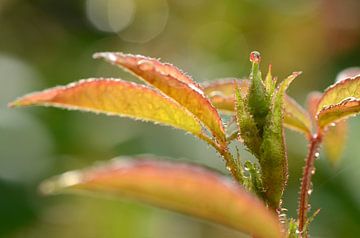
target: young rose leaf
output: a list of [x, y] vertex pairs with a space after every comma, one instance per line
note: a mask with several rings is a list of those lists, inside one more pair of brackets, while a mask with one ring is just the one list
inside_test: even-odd
[[317, 110], [318, 123], [320, 128], [324, 128], [329, 124], [346, 118], [355, 115], [360, 112], [360, 75], [355, 77], [342, 80], [329, 87], [324, 93], [319, 103]]
[[320, 92], [314, 91], [310, 93], [309, 92], [307, 99], [307, 109], [309, 113], [313, 123], [315, 124], [317, 123], [316, 120], [317, 109], [320, 101], [323, 96], [324, 95]]
[[213, 105], [218, 109], [225, 113], [234, 113], [235, 107], [235, 83], [236, 83], [242, 97], [245, 98], [248, 92], [250, 84], [249, 80], [241, 80], [234, 78], [223, 78], [225, 79], [220, 79], [212, 82], [208, 82], [202, 85], [205, 94], [210, 100]]
[[359, 113], [360, 113], [360, 97], [359, 99], [347, 98], [339, 103], [323, 108], [317, 115], [318, 120], [318, 124], [320, 128], [324, 128], [331, 124], [355, 115]]
[[124, 81], [117, 79], [101, 79], [94, 79], [82, 80], [76, 83], [72, 83], [66, 86], [61, 86], [30, 94], [18, 99], [11, 104], [11, 106], [28, 106], [33, 105], [50, 106], [68, 109], [80, 110], [128, 117], [167, 125], [187, 131], [201, 137], [202, 135], [202, 129], [200, 123], [186, 110], [171, 99], [146, 86]]
[[96, 58], [102, 58], [109, 62], [122, 68], [132, 73], [149, 84], [157, 88], [165, 94], [172, 98], [196, 116], [212, 133], [220, 142], [225, 142], [226, 138], [221, 118], [216, 110], [205, 96], [201, 88], [189, 77], [184, 74], [177, 68], [169, 64], [163, 64], [158, 60], [138, 55], [134, 55], [119, 53], [103, 52], [105, 53], [97, 53], [93, 56]]
[[[345, 145], [347, 134], [347, 128], [348, 126], [346, 121], [341, 121], [327, 128], [323, 137], [323, 143], [324, 147], [323, 147], [326, 154], [326, 158], [334, 165], [340, 160], [342, 152], [343, 152]], [[323, 95], [319, 92], [313, 92], [309, 94], [307, 101], [308, 106], [308, 110], [313, 119], [315, 125], [317, 123], [316, 116], [316, 112], [319, 103]]]
[[283, 111], [285, 91], [293, 80], [300, 74], [300, 72], [296, 72], [281, 82], [273, 97], [271, 110], [267, 118], [266, 124], [264, 129], [263, 140], [261, 147], [262, 152], [259, 163], [260, 163], [262, 174], [262, 179], [265, 191], [266, 200], [269, 206], [275, 209], [280, 206], [280, 202], [287, 180], [288, 175], [287, 173], [288, 167], [283, 128]]
[[123, 159], [115, 160], [109, 164], [79, 171], [68, 172], [58, 177], [48, 180], [41, 185], [41, 190], [47, 193], [66, 191], [88, 191], [100, 194], [109, 194], [121, 197], [136, 199], [157, 206], [201, 218], [251, 234], [255, 237], [277, 238], [282, 237], [281, 228], [276, 216], [265, 207], [262, 202], [247, 192], [239, 185], [216, 173], [200, 166], [150, 159]]
[[255, 121], [250, 113], [246, 103], [241, 94], [240, 87], [236, 87], [236, 92], [235, 90], [236, 96], [236, 118], [240, 133], [241, 138], [243, 139], [244, 143], [248, 148], [256, 157], [260, 156], [260, 152], [261, 138]]
[[345, 147], [347, 136], [348, 129], [348, 125], [346, 121], [341, 121], [336, 124], [336, 125], [328, 127], [323, 139], [324, 150], [326, 155], [326, 157], [331, 163], [331, 164], [335, 166], [339, 161], [340, 160]]
[[307, 136], [311, 136], [312, 126], [310, 117], [308, 113], [292, 98], [285, 94], [284, 99], [284, 124], [287, 128], [303, 133]]
[[333, 105], [335, 105], [348, 98], [360, 98], [360, 75], [355, 77], [342, 80], [329, 87], [324, 93], [324, 94], [319, 103], [317, 110], [317, 112], [319, 112], [324, 108]]
[[349, 67], [351, 68], [347, 68], [343, 70], [339, 73], [338, 74], [336, 78], [335, 82], [339, 82], [344, 80], [348, 78], [354, 77], [358, 75], [360, 75], [360, 67]]
[[[204, 89], [205, 94], [209, 97], [213, 105], [218, 109], [224, 111], [228, 113], [234, 112], [234, 105], [235, 101], [234, 92], [234, 82], [236, 81], [240, 90], [242, 97], [245, 98], [248, 92], [249, 87], [250, 83], [248, 80], [244, 80], [229, 78], [227, 79], [222, 79], [218, 80], [208, 83], [202, 85]], [[307, 136], [311, 134], [312, 127], [311, 122], [309, 115], [303, 107], [298, 104], [294, 99], [287, 95], [286, 95], [284, 99], [284, 124], [287, 128], [303, 133]]]
[[265, 123], [267, 114], [269, 113], [270, 107], [270, 98], [267, 92], [264, 84], [262, 80], [261, 72], [260, 71], [259, 66], [261, 59], [259, 52], [254, 51], [250, 55], [250, 60], [252, 63], [252, 68], [250, 76], [251, 85], [250, 83], [249, 93], [247, 95], [246, 101], [248, 105], [250, 111], [255, 121], [259, 131], [261, 137], [263, 131], [263, 127]]

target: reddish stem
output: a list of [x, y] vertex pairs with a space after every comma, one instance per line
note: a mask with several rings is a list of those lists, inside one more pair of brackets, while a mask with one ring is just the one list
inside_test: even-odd
[[305, 166], [303, 171], [303, 175], [301, 185], [300, 198], [298, 210], [299, 232], [300, 230], [301, 237], [305, 238], [309, 236], [307, 236], [307, 231], [303, 230], [306, 223], [309, 203], [309, 197], [312, 191], [311, 184], [311, 179], [314, 172], [314, 162], [318, 155], [318, 150], [322, 140], [321, 132], [312, 136], [310, 140], [310, 144]]

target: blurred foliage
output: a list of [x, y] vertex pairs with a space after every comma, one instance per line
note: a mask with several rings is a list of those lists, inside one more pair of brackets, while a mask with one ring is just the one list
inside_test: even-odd
[[[264, 68], [268, 63], [273, 63], [273, 73], [281, 78], [296, 70], [301, 70], [305, 73], [290, 87], [289, 94], [304, 103], [306, 93], [313, 90], [322, 90], [334, 81], [337, 73], [348, 66], [360, 66], [360, 2], [356, 0], [308, 0], [304, 1], [250, 0], [207, 1], [203, 0], [63, 0], [1, 0], [0, 5], [0, 220], [0, 236], [7, 237], [76, 237], [137, 237], [141, 238], [162, 237], [212, 238], [242, 236], [234, 231], [133, 202], [71, 196], [43, 197], [36, 192], [37, 183], [47, 177], [64, 171], [83, 167], [97, 160], [105, 160], [120, 155], [143, 153], [172, 156], [181, 160], [187, 160], [223, 169], [223, 162], [203, 143], [178, 131], [124, 119], [49, 109], [8, 110], [5, 105], [17, 96], [34, 90], [95, 76], [111, 76], [134, 80], [126, 74], [102, 62], [91, 60], [91, 54], [97, 51], [120, 51], [159, 57], [182, 68], [199, 81], [232, 76], [243, 77], [249, 72], [248, 53], [253, 50], [262, 51]], [[315, 176], [312, 209], [323, 208], [311, 227], [313, 237], [357, 237], [360, 232], [360, 193], [357, 188], [360, 177], [360, 148], [358, 144], [360, 132], [359, 119], [352, 119], [349, 128], [350, 135], [343, 159], [335, 169], [322, 157], [316, 162], [317, 172]], [[295, 217], [299, 180], [307, 148], [304, 139], [292, 132], [287, 132], [289, 155], [290, 178], [286, 193], [285, 205]]]

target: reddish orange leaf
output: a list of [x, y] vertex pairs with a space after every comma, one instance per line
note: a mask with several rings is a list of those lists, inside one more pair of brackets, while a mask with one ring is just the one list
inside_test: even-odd
[[[250, 84], [248, 80], [243, 80], [228, 78], [214, 81], [203, 85], [204, 91], [207, 96], [211, 99], [211, 101], [215, 107], [226, 112], [234, 112], [234, 105], [235, 101], [234, 94], [234, 80], [239, 83], [239, 88], [243, 97], [245, 97], [247, 93]], [[307, 135], [311, 135], [311, 121], [308, 114], [295, 100], [290, 97], [286, 95], [284, 99], [284, 123], [286, 127], [306, 134]]]
[[177, 68], [169, 64], [163, 64], [158, 60], [138, 55], [134, 55], [119, 53], [106, 52], [104, 53], [97, 53], [93, 56], [96, 58], [102, 58], [111, 63], [131, 72], [146, 82], [157, 88], [165, 94], [172, 98], [191, 112], [209, 129], [216, 138], [222, 142], [225, 142], [225, 134], [221, 119], [218, 113], [207, 98], [205, 97], [201, 88], [189, 77], [184, 74]]
[[307, 108], [312, 120], [315, 124], [316, 121], [316, 118], [317, 110], [319, 103], [323, 95], [321, 92], [314, 91], [314, 92], [309, 93], [308, 97], [307, 98]]
[[202, 136], [202, 129], [200, 123], [186, 110], [171, 99], [146, 86], [124, 81], [117, 79], [91, 79], [84, 80], [64, 86], [55, 87], [47, 90], [30, 94], [20, 98], [11, 104], [11, 106], [28, 106], [32, 105], [51, 106], [63, 108], [95, 112], [128, 117], [172, 126], [192, 133], [198, 136]]
[[251, 234], [255, 237], [272, 238], [283, 237], [277, 216], [267, 209], [258, 199], [247, 192], [237, 184], [229, 179], [214, 172], [198, 166], [181, 163], [174, 163], [167, 161], [143, 159], [118, 159], [106, 165], [79, 171], [68, 172], [60, 176], [43, 183], [41, 187], [42, 191], [49, 193], [59, 192], [64, 189], [89, 191], [99, 193], [112, 194], [121, 197], [133, 198], [161, 207], [208, 220]]

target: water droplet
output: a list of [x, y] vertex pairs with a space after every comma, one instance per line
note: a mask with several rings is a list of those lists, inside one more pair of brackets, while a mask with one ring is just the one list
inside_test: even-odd
[[311, 189], [310, 188], [307, 192], [308, 195], [312, 195], [311, 194], [313, 190]]
[[252, 166], [252, 165], [250, 161], [246, 161], [244, 164], [244, 170], [246, 171], [250, 171]]
[[232, 170], [233, 169], [229, 166], [226, 166], [226, 168], [230, 173]]
[[309, 212], [311, 210], [311, 206], [312, 205], [308, 204], [308, 208], [307, 208]]
[[260, 63], [261, 59], [261, 56], [259, 52], [258, 51], [254, 51], [250, 53], [250, 61], [253, 63]]
[[297, 228], [295, 232], [296, 234], [300, 234], [301, 233]]
[[314, 167], [311, 171], [311, 174], [314, 175], [316, 171], [316, 169]]
[[317, 158], [321, 155], [319, 154], [321, 153], [317, 152], [314, 154], [315, 158]]
[[330, 126], [332, 127], [336, 126], [336, 123], [331, 123]]

